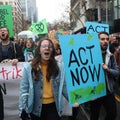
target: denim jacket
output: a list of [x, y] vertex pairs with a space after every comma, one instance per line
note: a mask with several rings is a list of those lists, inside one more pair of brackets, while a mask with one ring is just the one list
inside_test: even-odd
[[109, 93], [115, 92], [114, 91], [115, 79], [118, 75], [119, 77], [120, 72], [116, 62], [116, 60], [113, 54], [112, 54], [108, 51], [107, 50], [106, 55], [105, 64], [107, 65], [110, 70], [110, 71], [105, 74], [106, 76], [105, 75], [106, 80], [106, 84], [108, 92]]
[[[36, 81], [35, 82], [32, 78], [31, 67], [31, 63], [26, 63], [25, 65], [24, 63], [23, 76], [20, 84], [20, 88], [19, 105], [19, 115], [21, 115], [22, 109], [26, 109], [24, 110], [28, 113], [32, 113], [37, 116], [39, 116], [41, 115], [42, 101], [43, 85], [43, 76], [41, 72], [40, 75], [40, 80]], [[63, 103], [62, 94], [68, 101], [67, 87], [66, 89], [65, 77], [63, 65], [62, 63], [58, 62], [59, 70], [59, 72], [57, 76], [52, 76], [51, 81], [52, 79], [52, 83], [54, 96], [56, 106], [59, 116], [61, 116], [63, 107]], [[35, 96], [38, 98], [34, 99], [34, 97]]]

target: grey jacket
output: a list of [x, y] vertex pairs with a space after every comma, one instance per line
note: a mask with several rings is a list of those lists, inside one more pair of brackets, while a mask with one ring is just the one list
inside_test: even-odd
[[119, 77], [120, 72], [116, 62], [116, 60], [113, 54], [108, 51], [107, 51], [105, 60], [105, 64], [109, 67], [110, 71], [105, 74], [106, 84], [108, 92], [110, 93], [114, 92], [115, 79], [118, 75]]
[[[24, 66], [23, 73], [23, 77], [21, 81], [20, 88], [19, 106], [19, 114], [20, 116], [23, 108], [25, 109], [27, 113], [32, 113], [37, 116], [39, 116], [41, 115], [42, 101], [43, 85], [43, 76], [41, 72], [40, 76], [40, 80], [36, 81], [35, 82], [32, 78], [31, 69], [31, 65], [30, 63], [26, 63]], [[52, 83], [54, 96], [56, 107], [59, 115], [61, 116], [63, 107], [63, 102], [62, 95], [64, 95], [67, 100], [68, 98], [68, 96], [65, 80], [63, 64], [59, 62], [58, 61], [59, 70], [59, 74], [56, 76], [52, 76], [51, 81], [52, 79]], [[34, 96], [38, 97], [35, 100]]]

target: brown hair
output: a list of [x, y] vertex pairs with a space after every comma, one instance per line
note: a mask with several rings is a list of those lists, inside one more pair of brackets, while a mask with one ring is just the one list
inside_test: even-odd
[[1, 26], [0, 29], [4, 28], [8, 29], [7, 30], [9, 34], [9, 29], [5, 26]]
[[23, 49], [27, 48], [26, 45], [29, 40], [31, 44], [31, 48], [34, 49], [35, 45], [34, 46], [34, 42], [32, 38], [28, 38], [28, 39], [24, 41], [24, 45]]
[[40, 52], [40, 48], [41, 44], [44, 40], [48, 40], [52, 45], [52, 50], [53, 48], [52, 54], [49, 61], [47, 69], [47, 73], [46, 77], [49, 82], [50, 80], [52, 75], [57, 75], [59, 70], [57, 63], [55, 59], [55, 50], [54, 46], [52, 42], [49, 38], [46, 37], [44, 38], [43, 39], [39, 41], [38, 45], [35, 50], [35, 56], [33, 60], [32, 61], [32, 65], [31, 63], [32, 67], [32, 71], [34, 74], [34, 78], [33, 76], [34, 80], [39, 80], [40, 76], [40, 74], [41, 70], [39, 66], [41, 63], [41, 56], [39, 52]]
[[99, 39], [101, 34], [105, 34], [105, 35], [109, 36], [109, 34], [107, 32], [104, 31], [100, 32], [98, 34]]

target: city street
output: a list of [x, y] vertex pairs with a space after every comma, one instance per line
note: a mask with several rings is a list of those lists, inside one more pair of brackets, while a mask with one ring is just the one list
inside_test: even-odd
[[[90, 120], [90, 114], [89, 103], [85, 103], [85, 104], [80, 105], [79, 110], [78, 117], [77, 115], [77, 120]], [[116, 98], [117, 110], [117, 116], [116, 120], [120, 120], [120, 113], [119, 115], [120, 111], [120, 98], [117, 94], [115, 97]], [[99, 120], [104, 120], [105, 112], [103, 106], [101, 109], [100, 116]]]

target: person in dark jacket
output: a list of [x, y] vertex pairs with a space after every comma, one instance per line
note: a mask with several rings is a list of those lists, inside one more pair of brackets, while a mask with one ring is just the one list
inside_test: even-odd
[[115, 82], [114, 78], [119, 75], [119, 70], [117, 65], [116, 60], [113, 54], [108, 50], [109, 38], [109, 34], [106, 32], [101, 32], [98, 34], [100, 41], [101, 50], [102, 52], [103, 62], [102, 66], [104, 70], [105, 74], [106, 89], [107, 93], [106, 95], [102, 97], [92, 101], [91, 102], [90, 107], [91, 105], [91, 113], [90, 120], [98, 120], [99, 118], [99, 114], [101, 106], [103, 105], [105, 109], [106, 113], [105, 119], [103, 120], [115, 120], [115, 119], [117, 115], [117, 111], [116, 104], [114, 96], [114, 82]]
[[[15, 43], [9, 39], [9, 29], [6, 27], [1, 27], [0, 30], [0, 40], [1, 38], [0, 47], [0, 62], [2, 63], [6, 62], [10, 60], [12, 64], [12, 65], [16, 65], [19, 61], [24, 61], [24, 57], [21, 47], [16, 43]], [[4, 118], [4, 106], [3, 95], [1, 85], [0, 86], [0, 120], [3, 120]]]

